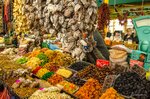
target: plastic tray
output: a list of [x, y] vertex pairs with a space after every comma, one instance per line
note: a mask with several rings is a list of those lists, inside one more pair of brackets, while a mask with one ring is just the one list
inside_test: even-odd
[[116, 79], [119, 75], [108, 75], [107, 77], [106, 75], [102, 88], [102, 93], [104, 93], [108, 88], [112, 87]]
[[145, 78], [146, 73], [145, 69], [136, 65], [132, 67], [132, 71], [138, 74], [140, 77]]

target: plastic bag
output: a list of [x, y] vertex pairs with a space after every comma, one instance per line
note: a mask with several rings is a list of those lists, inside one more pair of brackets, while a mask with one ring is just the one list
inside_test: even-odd
[[97, 67], [102, 68], [103, 67], [111, 65], [110, 64], [110, 62], [106, 60], [98, 59], [97, 58], [96, 65]]
[[56, 50], [60, 48], [56, 45], [52, 44], [48, 44], [49, 49], [54, 50]]
[[110, 48], [115, 49], [125, 51], [128, 53], [132, 53], [132, 50], [123, 45], [115, 45]]

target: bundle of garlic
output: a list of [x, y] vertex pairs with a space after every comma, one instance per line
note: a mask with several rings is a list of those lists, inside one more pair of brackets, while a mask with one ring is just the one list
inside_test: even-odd
[[78, 60], [82, 60], [85, 56], [86, 52], [90, 52], [92, 51], [95, 44], [93, 37], [93, 35], [92, 35], [96, 28], [95, 28], [97, 17], [97, 7], [96, 0], [45, 0], [25, 0], [23, 8], [29, 21], [28, 22], [30, 25], [30, 29], [33, 30], [39, 30], [43, 29], [45, 30], [52, 35], [54, 35], [59, 34], [59, 38], [62, 43], [62, 46], [64, 50], [69, 52], [73, 54], [71, 55], [76, 58]]
[[13, 11], [14, 21], [15, 25], [14, 26], [16, 33], [21, 33], [19, 32], [25, 33], [29, 31], [28, 24], [27, 23], [27, 19], [23, 12], [23, 1], [21, 0], [14, 0], [13, 6], [14, 4]]

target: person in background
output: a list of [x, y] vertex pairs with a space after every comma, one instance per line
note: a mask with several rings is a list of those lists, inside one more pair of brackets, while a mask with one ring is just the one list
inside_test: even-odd
[[136, 32], [134, 28], [133, 33], [134, 33], [134, 37], [133, 41], [137, 44], [139, 43], [139, 40]]
[[134, 33], [133, 33], [131, 28], [128, 28], [127, 31], [127, 33], [124, 37], [124, 41], [132, 41], [133, 43], [134, 39]]
[[120, 33], [117, 31], [115, 31], [114, 34], [113, 41], [117, 41], [118, 42], [122, 41], [122, 38], [121, 33]]

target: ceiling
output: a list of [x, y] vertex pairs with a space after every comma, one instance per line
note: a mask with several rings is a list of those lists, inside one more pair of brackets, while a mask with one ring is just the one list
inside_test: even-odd
[[[142, 1], [146, 2], [150, 2], [150, 0], [109, 0], [109, 5], [120, 4], [125, 4], [136, 3], [140, 3], [141, 2], [142, 4]], [[101, 4], [103, 0], [96, 0], [98, 5], [99, 7], [100, 5]]]

